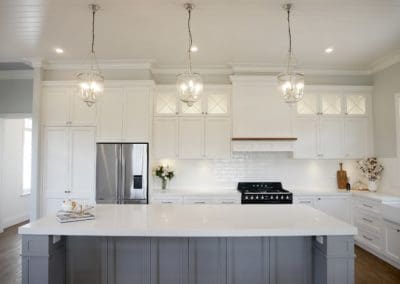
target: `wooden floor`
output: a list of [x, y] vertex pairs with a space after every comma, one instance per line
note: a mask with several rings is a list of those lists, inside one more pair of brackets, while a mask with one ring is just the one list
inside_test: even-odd
[[[356, 279], [355, 284], [400, 284], [400, 270], [397, 269], [362, 249], [356, 246], [356, 255], [357, 255], [355, 263]], [[20, 258], [21, 246], [21, 239], [17, 232], [18, 225], [5, 230], [0, 236], [0, 284], [17, 284], [21, 283], [21, 262]]]

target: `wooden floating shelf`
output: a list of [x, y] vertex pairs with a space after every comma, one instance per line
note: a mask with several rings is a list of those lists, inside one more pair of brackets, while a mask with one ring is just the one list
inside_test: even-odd
[[294, 141], [298, 140], [297, 138], [293, 137], [236, 137], [231, 139], [233, 140], [231, 141]]

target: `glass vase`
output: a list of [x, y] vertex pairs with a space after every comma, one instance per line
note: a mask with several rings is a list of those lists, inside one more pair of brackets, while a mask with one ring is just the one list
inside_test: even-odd
[[167, 180], [166, 179], [162, 179], [161, 182], [161, 186], [162, 190], [166, 190], [167, 184]]

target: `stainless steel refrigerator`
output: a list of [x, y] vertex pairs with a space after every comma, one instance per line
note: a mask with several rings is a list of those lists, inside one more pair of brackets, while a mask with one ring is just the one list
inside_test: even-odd
[[143, 143], [139, 144], [133, 143], [122, 143], [118, 144], [106, 143], [97, 143], [97, 150], [96, 177], [96, 204], [148, 204], [148, 143]]

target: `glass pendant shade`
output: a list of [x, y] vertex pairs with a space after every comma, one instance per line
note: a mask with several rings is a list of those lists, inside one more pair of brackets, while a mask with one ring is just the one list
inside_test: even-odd
[[102, 93], [104, 88], [104, 78], [100, 70], [97, 66], [97, 63], [94, 54], [91, 54], [91, 61], [96, 63], [91, 63], [91, 67], [89, 70], [78, 72], [76, 75], [82, 99], [89, 107], [93, 105], [96, 101], [98, 95]]
[[98, 96], [103, 92], [104, 86], [104, 78], [98, 64], [95, 53], [94, 49], [95, 33], [95, 14], [101, 7], [95, 4], [90, 4], [89, 7], [92, 13], [92, 31], [91, 46], [91, 50], [87, 64], [89, 68], [85, 70], [80, 71], [76, 74], [76, 78], [78, 81], [78, 86], [80, 90], [80, 94], [84, 102], [90, 107], [95, 103]]
[[203, 83], [202, 79], [200, 75], [196, 73], [191, 73], [187, 72], [189, 73], [184, 73], [177, 76], [177, 89], [180, 100], [185, 103], [189, 106], [191, 106], [196, 102], [200, 100], [203, 90]]
[[304, 74], [293, 71], [282, 73], [277, 76], [280, 89], [284, 100], [288, 103], [295, 103], [299, 101], [303, 98], [304, 94], [304, 85], [305, 87], [304, 78]]

